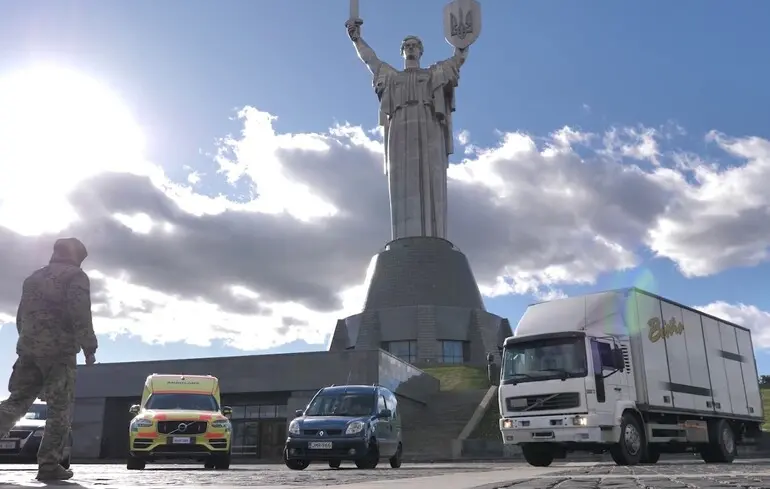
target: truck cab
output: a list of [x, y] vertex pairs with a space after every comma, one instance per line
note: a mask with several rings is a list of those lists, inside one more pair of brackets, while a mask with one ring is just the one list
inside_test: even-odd
[[529, 464], [544, 467], [572, 451], [609, 452], [617, 465], [655, 464], [662, 453], [697, 452], [706, 463], [732, 462], [736, 455], [736, 445], [753, 443], [759, 436], [763, 415], [750, 330], [636, 288], [629, 288], [529, 305], [512, 336], [502, 344], [502, 364], [499, 391], [500, 427], [503, 444], [518, 445]]

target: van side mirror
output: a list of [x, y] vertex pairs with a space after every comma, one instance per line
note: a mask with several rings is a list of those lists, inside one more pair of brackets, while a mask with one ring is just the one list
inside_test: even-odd
[[304, 412], [302, 409], [297, 409], [294, 414], [295, 416], [296, 417], [294, 418], [303, 416]]
[[623, 372], [625, 368], [625, 360], [622, 349], [617, 347], [613, 347], [612, 351], [614, 366], [618, 370]]
[[223, 406], [221, 410], [222, 413], [225, 417], [230, 418], [232, 415], [232, 408], [228, 406]]
[[383, 419], [387, 419], [391, 418], [392, 413], [391, 412], [389, 409], [384, 409], [379, 412], [377, 417]]
[[130, 407], [129, 412], [134, 415], [136, 415], [138, 414], [140, 410], [140, 406], [135, 404]]

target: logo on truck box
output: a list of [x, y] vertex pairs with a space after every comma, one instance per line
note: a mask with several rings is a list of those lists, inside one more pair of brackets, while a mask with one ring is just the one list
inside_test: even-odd
[[684, 331], [684, 324], [672, 317], [669, 321], [662, 323], [660, 318], [654, 317], [649, 319], [647, 323], [649, 329], [648, 334], [649, 339], [653, 344], [663, 338], [669, 338], [675, 335], [682, 335]]

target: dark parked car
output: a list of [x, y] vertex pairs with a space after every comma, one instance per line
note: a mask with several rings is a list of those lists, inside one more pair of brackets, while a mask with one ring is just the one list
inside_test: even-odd
[[403, 450], [401, 431], [401, 423], [396, 396], [388, 389], [378, 386], [348, 385], [322, 388], [312, 399], [305, 410], [297, 410], [295, 419], [290, 423], [284, 451], [284, 463], [292, 470], [304, 470], [314, 461], [325, 461], [333, 468], [339, 468], [343, 461], [353, 461], [359, 469], [374, 469], [381, 459], [388, 459], [392, 468], [401, 467]]
[[[20, 419], [10, 431], [7, 437], [0, 439], [0, 461], [10, 463], [37, 463], [37, 452], [44, 433], [47, 414], [47, 406], [44, 402], [36, 401], [30, 408], [29, 412], [25, 414], [24, 418]], [[66, 468], [70, 467], [72, 438], [70, 433], [64, 449], [61, 465]]]

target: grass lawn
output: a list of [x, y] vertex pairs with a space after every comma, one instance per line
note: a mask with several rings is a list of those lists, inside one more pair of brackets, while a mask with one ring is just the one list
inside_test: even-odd
[[440, 381], [440, 389], [443, 391], [456, 391], [461, 390], [484, 389], [489, 388], [486, 372], [484, 369], [467, 366], [443, 366], [439, 367], [431, 367], [422, 369], [427, 373]]

